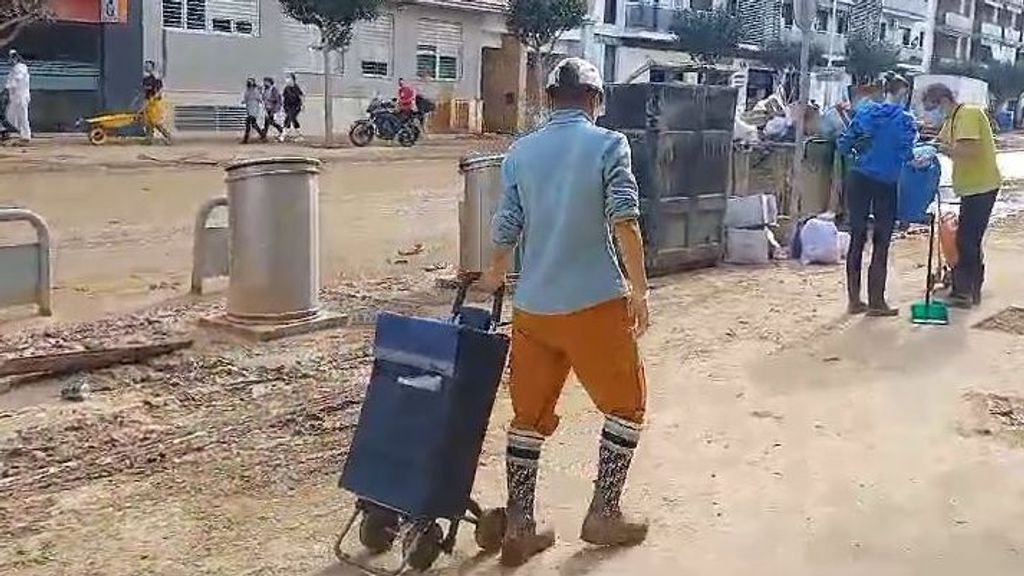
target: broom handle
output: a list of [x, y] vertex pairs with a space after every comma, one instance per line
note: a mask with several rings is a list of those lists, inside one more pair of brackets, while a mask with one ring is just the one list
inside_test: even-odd
[[926, 280], [926, 291], [925, 298], [926, 306], [930, 306], [934, 284], [933, 265], [935, 249], [936, 235], [936, 215], [932, 213], [930, 220], [929, 249], [928, 264]]

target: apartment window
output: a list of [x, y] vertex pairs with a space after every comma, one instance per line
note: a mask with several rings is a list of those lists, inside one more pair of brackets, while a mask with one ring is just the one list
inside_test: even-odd
[[690, 5], [691, 10], [710, 10], [713, 8], [713, 4], [712, 0], [691, 0]]
[[617, 0], [606, 0], [605, 5], [604, 22], [608, 24], [615, 24], [617, 20], [618, 10], [618, 4]]
[[463, 45], [462, 27], [460, 23], [429, 19], [420, 19], [418, 25], [418, 39], [416, 57], [417, 76], [427, 80], [448, 81], [457, 81], [461, 75], [461, 57]]
[[888, 35], [888, 26], [886, 22], [882, 22], [880, 26], [879, 39], [886, 42]]
[[379, 78], [391, 77], [393, 57], [394, 35], [394, 21], [392, 15], [387, 14], [369, 22], [360, 22], [355, 26], [354, 37], [357, 41], [353, 43], [359, 55], [361, 73], [364, 77]]
[[911, 28], [907, 27], [900, 27], [900, 33], [901, 41], [904, 46], [911, 46], [913, 39], [912, 32]]
[[794, 5], [792, 1], [788, 1], [783, 4], [782, 9], [782, 17], [785, 28], [792, 28], [795, 23], [795, 18]]
[[819, 32], [828, 32], [829, 30], [830, 10], [818, 8], [816, 12], [814, 25], [814, 29]]
[[838, 10], [837, 12], [836, 33], [843, 36], [849, 32], [850, 14], [847, 10]]
[[250, 36], [258, 34], [259, 10], [259, 0], [162, 0], [163, 28], [201, 32], [245, 35]]

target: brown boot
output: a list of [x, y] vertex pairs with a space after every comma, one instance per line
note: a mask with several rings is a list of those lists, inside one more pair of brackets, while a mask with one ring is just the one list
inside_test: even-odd
[[507, 521], [500, 561], [503, 566], [510, 567], [522, 566], [534, 556], [552, 547], [555, 541], [554, 533], [549, 530], [538, 532], [534, 516], [534, 505], [539, 461], [543, 438], [538, 435], [526, 432], [509, 431], [507, 457], [507, 474], [508, 490]]
[[537, 531], [535, 523], [522, 523], [518, 526], [512, 528], [513, 521], [510, 517], [501, 552], [500, 564], [506, 567], [518, 567], [524, 565], [533, 557], [545, 551], [553, 546], [555, 542], [555, 533], [551, 530]]
[[640, 430], [639, 425], [608, 416], [603, 430], [599, 453], [598, 475], [593, 498], [581, 532], [581, 539], [590, 544], [609, 547], [632, 546], [640, 544], [646, 539], [648, 532], [648, 522], [626, 519], [619, 506], [634, 451], [638, 442]]

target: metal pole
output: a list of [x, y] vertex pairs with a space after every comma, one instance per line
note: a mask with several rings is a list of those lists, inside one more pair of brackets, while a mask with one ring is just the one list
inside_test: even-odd
[[827, 60], [827, 65], [830, 70], [834, 65], [834, 60], [835, 56], [834, 51], [836, 38], [839, 34], [838, 27], [838, 0], [833, 0], [831, 16], [831, 24], [829, 28], [830, 32], [829, 39], [829, 44]]
[[929, 0], [925, 26], [925, 32], [922, 49], [922, 69], [925, 74], [931, 73], [930, 72], [934, 55], [935, 30], [937, 23], [938, 0]]
[[792, 166], [791, 198], [796, 199], [800, 198], [803, 191], [802, 181], [806, 124], [805, 120], [809, 100], [810, 78], [810, 44], [812, 40], [811, 32], [813, 15], [816, 8], [816, 0], [797, 0], [796, 5], [801, 36], [801, 48], [799, 94], [795, 127], [795, 142]]
[[333, 146], [333, 98], [330, 73], [331, 69], [331, 52], [327, 46], [326, 41], [323, 41], [322, 47], [324, 71], [324, 114], [325, 130], [324, 141], [326, 146]]

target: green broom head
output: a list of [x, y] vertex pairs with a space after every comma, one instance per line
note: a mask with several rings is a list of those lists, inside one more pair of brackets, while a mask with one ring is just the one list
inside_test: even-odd
[[914, 324], [929, 325], [949, 325], [949, 312], [946, 304], [938, 301], [924, 301], [915, 302], [911, 307], [911, 319]]

